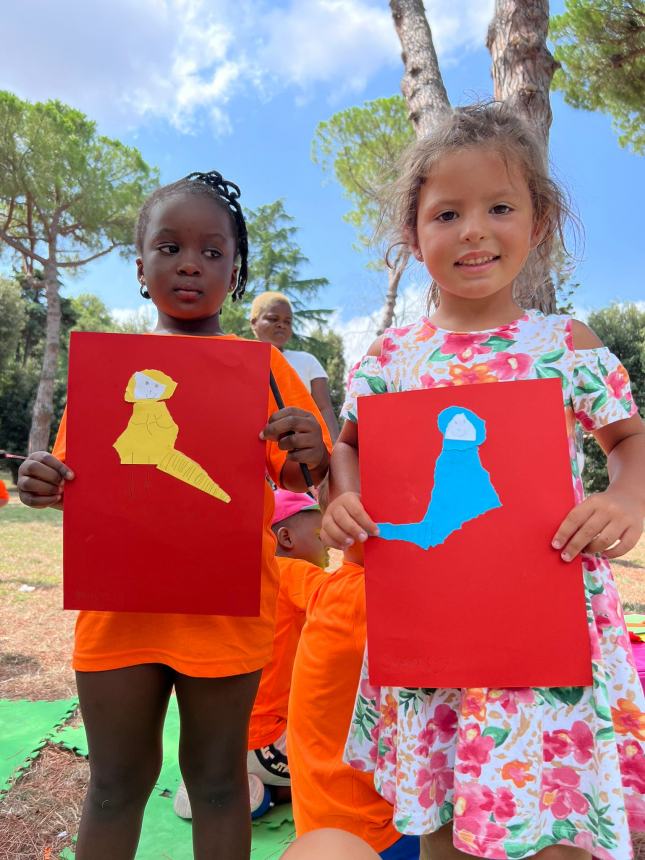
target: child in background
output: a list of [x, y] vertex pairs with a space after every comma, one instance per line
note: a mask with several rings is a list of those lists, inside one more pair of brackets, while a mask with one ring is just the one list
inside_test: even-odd
[[[562, 239], [567, 209], [560, 190], [550, 178], [541, 146], [515, 112], [499, 103], [452, 111], [429, 136], [410, 147], [386, 199], [388, 223], [432, 276], [439, 299], [431, 314], [404, 328], [388, 330], [372, 345], [351, 379], [344, 411], [346, 421], [333, 454], [330, 481], [332, 500], [324, 518], [322, 540], [342, 549], [379, 531], [360, 501], [356, 399], [373, 393], [556, 376], [561, 379], [577, 504], [553, 534], [543, 536], [566, 563], [582, 553], [594, 686], [573, 688], [477, 689], [370, 688], [365, 661], [345, 758], [358, 768], [373, 771], [377, 789], [394, 805], [394, 825], [403, 833], [423, 834], [422, 853], [441, 860], [465, 853], [503, 860], [544, 853], [551, 860], [597, 857], [625, 860], [633, 856], [629, 829], [645, 830], [645, 703], [630, 651], [620, 603], [608, 560], [630, 551], [641, 535], [645, 510], [645, 429], [632, 400], [627, 372], [590, 329], [568, 316], [521, 309], [514, 299], [514, 283], [532, 256], [548, 271]], [[607, 455], [610, 480], [607, 490], [585, 499], [581, 480], [582, 450], [576, 421], [593, 434]], [[524, 421], [540, 421], [540, 415], [524, 415]], [[472, 547], [473, 564], [477, 563], [477, 546]]]
[[[384, 858], [391, 860], [416, 860], [419, 856], [419, 839], [415, 836], [402, 836], [392, 825], [392, 806], [375, 791], [373, 774], [356, 770], [342, 760], [365, 649], [366, 631], [363, 547], [359, 542], [345, 549], [343, 566], [325, 577], [311, 596], [293, 667], [287, 727], [287, 744], [291, 776], [294, 819], [297, 836], [323, 828], [340, 828], [359, 836]], [[319, 502], [324, 512], [327, 502], [327, 480], [319, 486]]]
[[[266, 786], [273, 786], [273, 801], [285, 802], [291, 799], [289, 765], [286, 748], [287, 713], [293, 665], [310, 595], [329, 576], [324, 571], [328, 555], [320, 539], [321, 517], [320, 507], [309, 495], [278, 490], [274, 493], [275, 501], [272, 528], [277, 540], [276, 557], [280, 574], [273, 655], [264, 669], [250, 719], [247, 762], [251, 798], [256, 801], [251, 807], [252, 817], [258, 817], [268, 809], [271, 793]], [[182, 782], [175, 797], [174, 810], [182, 818], [191, 818], [190, 804]]]
[[[77, 621], [73, 662], [89, 747], [90, 783], [78, 834], [75, 860], [130, 860], [135, 856], [145, 804], [159, 774], [162, 758], [161, 738], [167, 705], [173, 687], [177, 695], [181, 727], [179, 758], [193, 812], [193, 847], [196, 860], [244, 860], [250, 853], [249, 791], [246, 770], [248, 721], [263, 667], [271, 658], [279, 572], [274, 560], [275, 538], [271, 530], [274, 500], [267, 481], [265, 487], [261, 573], [261, 604], [259, 617], [103, 612], [80, 612]], [[227, 337], [220, 327], [220, 311], [227, 296], [241, 297], [246, 283], [248, 244], [238, 187], [213, 172], [193, 175], [155, 191], [144, 204], [136, 226], [137, 271], [141, 295], [152, 300], [158, 310], [157, 334]], [[266, 444], [266, 469], [274, 482], [297, 492], [306, 489], [300, 466], [305, 462], [316, 485], [327, 472], [329, 442], [320, 413], [295, 372], [277, 350], [271, 349], [271, 369], [288, 408], [278, 411], [267, 382], [268, 424], [257, 431]], [[63, 419], [53, 454], [35, 452], [21, 465], [18, 486], [22, 502], [35, 507], [62, 506], [64, 483], [75, 476], [65, 462], [65, 423]]]

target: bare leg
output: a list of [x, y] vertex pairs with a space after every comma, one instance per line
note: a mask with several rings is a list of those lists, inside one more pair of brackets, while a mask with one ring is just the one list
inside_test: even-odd
[[77, 672], [76, 676], [81, 708], [89, 745], [90, 783], [83, 808], [76, 851], [76, 860], [131, 860], [135, 856], [145, 805], [159, 773], [162, 760], [162, 728], [173, 679], [173, 672], [160, 664], [146, 664], [121, 669], [98, 672]]
[[194, 860], [249, 860], [251, 833], [248, 784], [246, 763], [249, 719], [262, 671], [248, 674], [223, 678], [194, 678], [177, 674], [175, 682], [181, 721], [179, 760], [192, 810]]

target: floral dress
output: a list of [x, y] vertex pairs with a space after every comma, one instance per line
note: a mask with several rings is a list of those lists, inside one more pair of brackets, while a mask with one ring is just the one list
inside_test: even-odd
[[[645, 699], [636, 673], [619, 599], [608, 561], [603, 556], [585, 554], [583, 566], [593, 672], [593, 687], [502, 689], [419, 689], [370, 686], [366, 654], [345, 754], [346, 761], [361, 770], [373, 770], [376, 788], [393, 806], [394, 824], [401, 833], [430, 834], [452, 819], [455, 846], [466, 853], [493, 858], [521, 858], [558, 843], [583, 848], [599, 858], [632, 858], [629, 828], [645, 831]], [[380, 356], [365, 356], [351, 374], [343, 416], [356, 422], [358, 396], [414, 389], [537, 378], [559, 378], [562, 382], [576, 500], [583, 500], [581, 426], [589, 431], [636, 414], [625, 369], [606, 347], [583, 350], [573, 349], [570, 317], [528, 311], [518, 321], [492, 330], [461, 334], [439, 329], [424, 318], [409, 327], [386, 331]]]

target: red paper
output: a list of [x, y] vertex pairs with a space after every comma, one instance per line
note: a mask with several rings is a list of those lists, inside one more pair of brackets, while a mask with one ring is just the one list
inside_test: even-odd
[[[77, 475], [65, 488], [64, 533], [64, 607], [71, 609], [257, 616], [259, 612], [265, 460], [265, 445], [257, 436], [266, 422], [269, 391], [269, 345], [215, 338], [73, 333], [70, 348], [67, 438], [67, 462]], [[166, 465], [122, 463], [113, 443], [120, 438], [119, 451], [128, 451], [132, 443], [128, 434], [135, 404], [124, 399], [125, 389], [134, 372], [160, 370], [178, 384], [170, 396], [151, 405], [156, 415], [148, 431], [155, 444], [166, 439], [173, 421], [178, 428], [172, 454]], [[231, 498], [227, 503], [173, 475], [172, 468], [184, 468], [189, 457], [207, 485], [210, 477]]]
[[435, 467], [444, 439], [436, 424], [438, 415], [451, 405], [469, 409], [486, 422], [486, 440], [478, 447], [480, 459], [502, 504], [469, 521], [427, 550], [400, 540], [370, 539], [366, 545], [366, 585], [370, 678], [373, 684], [418, 687], [483, 687], [580, 686], [591, 684], [591, 662], [581, 562], [564, 563], [549, 544], [559, 524], [574, 505], [573, 491], [560, 380], [551, 379], [474, 385], [371, 396], [358, 399], [362, 498], [367, 510], [375, 522], [414, 523], [424, 519], [433, 487]]

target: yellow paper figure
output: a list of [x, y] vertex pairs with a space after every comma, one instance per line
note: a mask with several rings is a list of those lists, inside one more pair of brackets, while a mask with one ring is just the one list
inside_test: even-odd
[[133, 404], [133, 413], [126, 428], [113, 445], [119, 455], [121, 464], [154, 464], [160, 470], [226, 503], [230, 502], [230, 497], [207, 473], [198, 463], [174, 448], [179, 429], [164, 402], [174, 394], [177, 384], [171, 377], [159, 370], [147, 369], [133, 373], [126, 388], [124, 399]]

